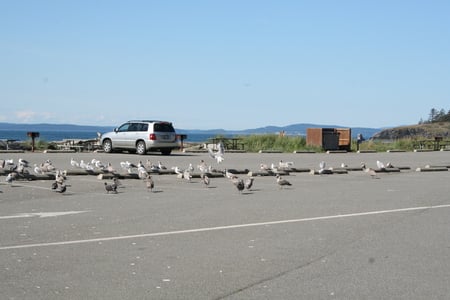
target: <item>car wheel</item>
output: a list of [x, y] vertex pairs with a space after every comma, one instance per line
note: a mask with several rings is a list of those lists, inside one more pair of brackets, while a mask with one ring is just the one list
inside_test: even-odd
[[170, 155], [171, 153], [171, 149], [163, 149], [165, 150], [161, 150], [161, 154], [164, 155]]
[[136, 145], [136, 153], [140, 155], [144, 155], [146, 152], [146, 145], [144, 141], [138, 141]]
[[112, 151], [112, 144], [111, 140], [107, 139], [103, 141], [103, 149], [105, 153], [111, 153]]

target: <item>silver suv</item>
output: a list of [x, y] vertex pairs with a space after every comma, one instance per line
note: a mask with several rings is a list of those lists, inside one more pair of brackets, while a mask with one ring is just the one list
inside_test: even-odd
[[164, 121], [146, 120], [133, 120], [125, 123], [114, 129], [114, 131], [102, 134], [101, 139], [101, 144], [105, 152], [108, 153], [118, 150], [123, 150], [134, 151], [138, 154], [142, 155], [149, 151], [159, 151], [164, 155], [169, 155], [173, 149], [178, 149], [179, 147], [175, 130], [172, 123]]

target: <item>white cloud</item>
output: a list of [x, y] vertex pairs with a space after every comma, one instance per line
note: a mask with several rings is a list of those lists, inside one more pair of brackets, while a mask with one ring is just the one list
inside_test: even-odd
[[22, 123], [33, 122], [39, 122], [52, 120], [54, 116], [54, 114], [50, 112], [38, 112], [32, 111], [26, 110], [28, 111], [16, 111], [15, 114], [16, 117], [18, 122], [24, 122]]
[[17, 111], [15, 114], [17, 119], [22, 122], [28, 122], [32, 120], [33, 120], [36, 115], [36, 112], [30, 111]]

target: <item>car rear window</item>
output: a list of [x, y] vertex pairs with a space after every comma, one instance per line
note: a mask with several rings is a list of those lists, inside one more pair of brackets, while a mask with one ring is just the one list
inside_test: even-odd
[[173, 132], [175, 131], [171, 123], [155, 123], [154, 126], [154, 131], [157, 132]]

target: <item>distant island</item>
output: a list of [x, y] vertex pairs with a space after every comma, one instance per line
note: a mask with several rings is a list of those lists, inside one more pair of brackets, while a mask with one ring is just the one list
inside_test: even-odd
[[[214, 129], [203, 130], [199, 129], [186, 129], [176, 128], [177, 133], [182, 134], [196, 134], [219, 135], [239, 135], [262, 134], [275, 134], [283, 131], [286, 135], [297, 135], [306, 136], [307, 128], [352, 128], [352, 137], [356, 137], [358, 134], [362, 134], [364, 137], [369, 138], [382, 130], [381, 128], [351, 127], [339, 125], [326, 125], [306, 123], [299, 123], [285, 126], [269, 126], [250, 129], [238, 130]], [[75, 132], [98, 132], [102, 133], [110, 131], [115, 128], [112, 126], [96, 126], [67, 124], [60, 124], [40, 123], [32, 124], [12, 123], [0, 122], [0, 131], [32, 131], [39, 132], [52, 131]]]

